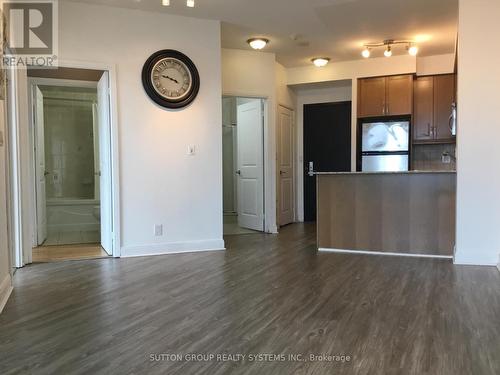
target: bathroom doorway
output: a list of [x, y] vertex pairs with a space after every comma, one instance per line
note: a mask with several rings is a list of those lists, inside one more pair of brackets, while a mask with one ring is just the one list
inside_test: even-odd
[[34, 178], [34, 208], [35, 212], [33, 262], [94, 258], [112, 255], [111, 180], [110, 157], [109, 104], [107, 72], [97, 72], [99, 79], [91, 81], [45, 78], [30, 78], [31, 122], [33, 126], [34, 162], [33, 174]]
[[223, 235], [246, 234], [256, 233], [264, 231], [264, 119], [265, 114], [264, 107], [264, 100], [259, 98], [224, 97], [222, 101], [223, 109], [223, 216]]

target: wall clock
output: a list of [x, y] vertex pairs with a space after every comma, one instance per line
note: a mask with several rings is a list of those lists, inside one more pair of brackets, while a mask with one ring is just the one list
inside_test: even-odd
[[193, 102], [199, 92], [200, 80], [198, 70], [190, 58], [178, 51], [172, 50], [161, 50], [150, 56], [144, 65], [142, 72], [142, 80], [145, 91], [152, 100], [159, 105], [166, 108], [173, 109], [183, 108]]

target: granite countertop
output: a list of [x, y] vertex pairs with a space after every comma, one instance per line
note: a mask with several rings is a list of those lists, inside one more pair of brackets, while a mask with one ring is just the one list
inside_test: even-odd
[[382, 172], [315, 172], [314, 175], [365, 175], [382, 174], [380, 175], [389, 174], [387, 175], [396, 174], [406, 174], [410, 175], [417, 174], [456, 174], [456, 171], [448, 171], [444, 170], [438, 171], [430, 171], [412, 170], [414, 171]]

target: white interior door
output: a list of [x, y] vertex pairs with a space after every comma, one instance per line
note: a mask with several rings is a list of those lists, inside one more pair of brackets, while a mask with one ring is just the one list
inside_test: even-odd
[[45, 159], [44, 119], [43, 94], [38, 86], [34, 86], [33, 94], [35, 134], [36, 142], [35, 146], [36, 150], [35, 156], [36, 168], [35, 173], [36, 177], [36, 206], [37, 228], [37, 244], [41, 246], [47, 238], [47, 223], [46, 200], [46, 178], [48, 174], [46, 170]]
[[236, 172], [238, 177], [238, 223], [240, 227], [251, 229], [259, 231], [264, 231], [264, 198], [263, 194], [264, 190], [263, 183], [264, 179], [263, 168], [263, 116], [262, 101], [256, 99], [244, 104], [238, 105], [237, 112], [237, 164], [238, 168]]
[[109, 72], [104, 72], [98, 84], [98, 113], [97, 117], [98, 127], [99, 153], [99, 162], [100, 170], [95, 172], [100, 176], [95, 180], [100, 182], [100, 207], [101, 245], [108, 254], [112, 256], [113, 248], [113, 229], [112, 208], [111, 149], [111, 133], [110, 112], [109, 89]]
[[279, 106], [278, 130], [278, 165], [279, 195], [279, 224], [282, 226], [292, 223], [294, 220], [294, 175], [293, 120], [293, 112], [286, 108]]

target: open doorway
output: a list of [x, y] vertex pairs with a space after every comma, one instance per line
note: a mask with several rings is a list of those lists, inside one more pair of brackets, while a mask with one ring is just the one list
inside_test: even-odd
[[112, 208], [110, 119], [109, 102], [109, 81], [108, 72], [96, 72], [98, 79], [87, 81], [68, 79], [33, 77], [29, 79], [30, 115], [33, 132], [33, 179], [34, 193], [33, 252], [32, 261], [37, 262], [104, 257], [112, 254]]
[[224, 235], [241, 234], [247, 234], [265, 231], [264, 206], [264, 100], [259, 98], [224, 97], [222, 101], [223, 105], [223, 208], [224, 219], [223, 223]]

